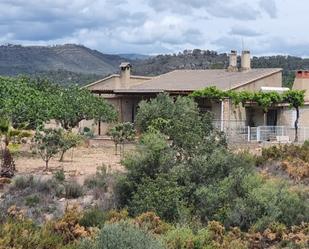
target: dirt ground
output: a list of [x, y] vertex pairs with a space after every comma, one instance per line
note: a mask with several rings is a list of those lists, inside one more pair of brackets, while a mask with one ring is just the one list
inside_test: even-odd
[[118, 171], [123, 171], [124, 169], [122, 165], [120, 164], [121, 158], [120, 156], [115, 154], [114, 146], [108, 145], [104, 145], [106, 146], [94, 147], [81, 146], [72, 150], [68, 151], [65, 155], [64, 161], [60, 163], [58, 155], [50, 160], [49, 165], [49, 171], [45, 172], [45, 163], [39, 155], [31, 153], [30, 149], [24, 148], [21, 151], [21, 152], [14, 156], [17, 171], [17, 175], [31, 174], [38, 175], [50, 175], [54, 172], [58, 170], [63, 169], [65, 174], [77, 180], [82, 180], [86, 177], [95, 173], [98, 167], [104, 165], [108, 167], [109, 171], [113, 172]]

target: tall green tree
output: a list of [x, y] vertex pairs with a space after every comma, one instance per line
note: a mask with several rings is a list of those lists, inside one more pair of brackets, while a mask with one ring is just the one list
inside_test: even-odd
[[289, 103], [291, 108], [295, 108], [296, 112], [296, 118], [294, 123], [295, 133], [295, 142], [299, 141], [298, 140], [298, 125], [300, 114], [299, 108], [304, 105], [304, 103], [305, 91], [293, 90], [289, 90], [291, 91], [287, 91], [283, 96], [284, 101], [288, 102]]
[[30, 85], [30, 79], [25, 77], [15, 78], [0, 77], [0, 111], [1, 115], [6, 117], [11, 123], [13, 127], [18, 128], [35, 128], [50, 119], [52, 114], [52, 105], [49, 91], [41, 91], [35, 88]]
[[63, 128], [67, 130], [71, 129], [77, 126], [79, 122], [85, 119], [90, 120], [101, 121], [106, 122], [115, 120], [117, 115], [115, 109], [102, 98], [94, 95], [86, 89], [81, 89], [77, 86], [71, 86], [67, 88], [59, 89], [54, 95], [55, 101], [56, 99], [53, 114], [53, 118], [60, 123]]

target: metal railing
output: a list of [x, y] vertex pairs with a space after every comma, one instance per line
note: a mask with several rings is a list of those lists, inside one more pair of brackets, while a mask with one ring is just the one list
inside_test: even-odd
[[[225, 132], [227, 139], [229, 143], [236, 143], [259, 142], [293, 142], [295, 138], [295, 128], [286, 126], [266, 126], [250, 127], [245, 125], [244, 122], [232, 121], [233, 122], [224, 121], [224, 126], [222, 126], [222, 122], [219, 120], [214, 120], [214, 126], [219, 130]], [[303, 142], [309, 139], [309, 127], [298, 127], [298, 141]]]

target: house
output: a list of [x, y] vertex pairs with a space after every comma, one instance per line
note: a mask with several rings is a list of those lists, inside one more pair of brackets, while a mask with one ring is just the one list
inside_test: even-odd
[[[231, 51], [229, 58], [229, 66], [227, 69], [191, 70], [175, 70], [171, 72], [154, 77], [150, 77], [131, 75], [131, 65], [123, 62], [120, 66], [120, 73], [109, 76], [86, 86], [92, 92], [104, 98], [115, 106], [119, 113], [119, 121], [124, 122], [134, 122], [138, 104], [141, 100], [153, 98], [158, 94], [164, 92], [168, 93], [172, 96], [181, 95], [186, 96], [196, 90], [202, 89], [211, 86], [215, 86], [222, 90], [237, 90], [259, 91], [264, 87], [268, 88], [275, 87], [278, 91], [282, 86], [282, 68], [267, 68], [251, 69], [250, 51], [242, 51], [240, 67], [237, 64], [237, 51]], [[202, 111], [212, 111], [219, 127], [223, 130], [227, 128], [234, 127], [269, 125], [273, 126], [278, 125], [278, 120], [285, 120], [279, 117], [282, 113], [279, 107], [270, 110], [266, 116], [258, 106], [236, 107], [227, 99], [221, 102], [212, 102], [205, 100], [198, 101], [199, 106]], [[107, 128], [105, 124], [92, 124], [95, 134], [103, 135]], [[88, 125], [85, 122], [83, 126]]]
[[[309, 137], [309, 71], [307, 70], [300, 70], [295, 73], [295, 78], [292, 89], [295, 90], [305, 90], [305, 104], [300, 109], [299, 127], [303, 127], [303, 128], [307, 127], [308, 139]], [[296, 117], [296, 112], [295, 110], [288, 107], [289, 106], [284, 106], [281, 110], [282, 113], [280, 123], [285, 125], [288, 126], [293, 127]]]

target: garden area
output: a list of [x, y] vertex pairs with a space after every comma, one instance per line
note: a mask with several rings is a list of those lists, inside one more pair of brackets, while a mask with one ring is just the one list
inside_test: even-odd
[[[213, 125], [211, 113], [201, 113], [193, 97], [172, 97], [162, 93], [152, 100], [140, 102], [135, 125], [128, 123], [115, 123], [117, 113], [102, 99], [94, 96], [85, 90], [73, 87], [64, 89], [45, 82], [32, 81], [24, 78], [17, 79], [0, 78], [0, 100], [2, 148], [1, 158], [0, 199], [0, 249], [141, 249], [250, 249], [309, 248], [309, 142], [299, 145], [290, 144], [263, 148], [254, 154], [247, 150], [231, 150], [226, 141], [225, 134], [217, 130]], [[110, 134], [112, 143], [97, 148], [88, 144], [92, 138], [88, 131], [73, 132], [73, 128], [83, 119], [92, 119], [111, 122]], [[62, 128], [45, 128], [44, 123], [52, 119], [56, 120]]]

